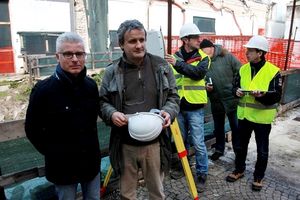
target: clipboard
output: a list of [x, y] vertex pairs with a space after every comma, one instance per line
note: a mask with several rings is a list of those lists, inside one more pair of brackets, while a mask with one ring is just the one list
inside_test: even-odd
[[240, 91], [244, 93], [249, 93], [253, 91], [251, 90], [247, 90], [241, 89]]

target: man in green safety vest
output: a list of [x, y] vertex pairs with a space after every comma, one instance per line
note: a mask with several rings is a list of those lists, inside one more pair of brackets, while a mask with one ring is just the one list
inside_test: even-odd
[[192, 141], [191, 141], [195, 149], [197, 184], [197, 188], [198, 192], [204, 192], [208, 171], [208, 158], [207, 151], [204, 140], [204, 107], [207, 102], [207, 97], [204, 78], [210, 65], [210, 59], [200, 48], [200, 39], [199, 41], [200, 31], [195, 24], [190, 23], [182, 26], [179, 34], [183, 44], [177, 52], [173, 55], [166, 55], [165, 58], [173, 67], [173, 71], [176, 79], [176, 83], [181, 101], [180, 104], [180, 111], [177, 118], [182, 136], [187, 148], [187, 142], [188, 135], [189, 133]]
[[241, 151], [236, 153], [235, 164], [235, 170], [225, 178], [229, 182], [234, 182], [244, 176], [244, 172], [246, 167], [245, 162], [247, 155], [248, 146], [252, 131], [254, 131], [257, 148], [257, 159], [254, 172], [253, 174], [254, 178], [252, 185], [252, 190], [256, 191], [260, 191], [263, 185], [262, 180], [264, 176], [268, 161], [269, 143], [269, 136], [271, 129], [271, 124], [276, 116], [277, 106], [281, 98], [282, 88], [280, 69], [271, 63], [265, 60], [265, 56], [268, 51], [268, 43], [267, 39], [261, 36], [253, 36], [245, 46], [247, 48], [246, 55], [248, 62], [241, 67], [237, 76], [234, 82], [233, 91], [236, 96], [240, 98], [237, 111], [238, 120], [238, 129], [241, 140]]

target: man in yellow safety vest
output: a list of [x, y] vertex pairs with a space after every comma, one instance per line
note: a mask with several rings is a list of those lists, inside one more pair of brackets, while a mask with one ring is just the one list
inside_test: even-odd
[[276, 115], [276, 109], [281, 97], [282, 89], [280, 69], [271, 63], [265, 60], [265, 56], [269, 48], [267, 39], [261, 36], [253, 36], [245, 46], [247, 48], [246, 55], [248, 62], [241, 67], [237, 76], [234, 82], [233, 91], [236, 96], [240, 98], [237, 111], [238, 120], [238, 130], [241, 140], [241, 151], [236, 153], [235, 164], [235, 170], [225, 178], [229, 182], [234, 182], [244, 176], [244, 172], [246, 167], [245, 162], [247, 155], [248, 146], [252, 131], [254, 131], [257, 148], [257, 159], [254, 172], [253, 174], [254, 178], [252, 185], [252, 190], [256, 191], [260, 191], [263, 185], [262, 182], [267, 165], [269, 148], [269, 136], [271, 129], [271, 124]]
[[195, 24], [190, 23], [182, 26], [180, 33], [180, 37], [183, 43], [180, 49], [173, 55], [166, 55], [165, 58], [173, 67], [173, 71], [176, 79], [176, 83], [181, 101], [180, 104], [180, 111], [178, 117], [178, 122], [183, 139], [187, 145], [188, 134], [190, 134], [193, 145], [195, 149], [196, 168], [197, 180], [197, 186], [198, 192], [203, 192], [204, 190], [208, 172], [208, 158], [207, 151], [204, 140], [204, 107], [207, 102], [207, 97], [204, 78], [210, 65], [210, 59], [200, 48], [200, 39], [199, 41], [200, 31]]

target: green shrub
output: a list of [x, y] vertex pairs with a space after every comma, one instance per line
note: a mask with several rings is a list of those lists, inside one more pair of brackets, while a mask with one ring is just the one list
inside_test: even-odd
[[90, 76], [94, 79], [92, 80], [96, 80], [94, 81], [96, 82], [98, 86], [100, 86], [103, 78], [104, 72], [106, 70], [101, 70], [99, 73], [93, 74]]
[[0, 98], [6, 97], [8, 94], [8, 92], [6, 91], [1, 91], [0, 94]]
[[11, 89], [18, 88], [22, 82], [18, 81], [11, 81], [10, 83], [10, 87]]

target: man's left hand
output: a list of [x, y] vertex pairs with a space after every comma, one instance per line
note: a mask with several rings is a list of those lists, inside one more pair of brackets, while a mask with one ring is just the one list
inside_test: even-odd
[[170, 114], [165, 111], [162, 110], [161, 112], [161, 116], [165, 119], [164, 120], [163, 128], [166, 128], [170, 126], [171, 122]]
[[176, 64], [176, 60], [172, 55], [168, 54], [166, 54], [165, 57], [164, 57], [167, 62], [174, 66]]
[[265, 95], [266, 93], [265, 92], [257, 91], [252, 91], [251, 94], [252, 96], [257, 97], [261, 97]]

